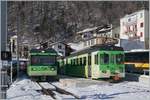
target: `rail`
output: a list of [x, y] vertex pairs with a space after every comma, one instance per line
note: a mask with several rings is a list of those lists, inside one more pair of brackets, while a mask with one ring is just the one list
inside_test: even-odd
[[[64, 95], [69, 95], [75, 98], [76, 99], [80, 99], [80, 97], [70, 92], [56, 86], [51, 83], [46, 82], [46, 84], [41, 84], [40, 82], [38, 83], [39, 85], [42, 89], [41, 91], [43, 94], [51, 96], [53, 99], [57, 99], [57, 95], [59, 94], [62, 95], [66, 94]], [[46, 85], [47, 83], [47, 87]]]

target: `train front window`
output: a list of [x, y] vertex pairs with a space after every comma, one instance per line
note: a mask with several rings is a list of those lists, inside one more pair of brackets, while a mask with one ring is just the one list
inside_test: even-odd
[[55, 64], [56, 60], [56, 57], [54, 56], [31, 56], [31, 65], [46, 65]]
[[115, 62], [115, 55], [113, 53], [111, 56], [111, 60], [110, 58], [112, 64], [115, 64], [116, 60]]
[[100, 56], [100, 60], [102, 61], [99, 61], [103, 64], [108, 64], [109, 62], [109, 54], [103, 53], [105, 54], [101, 54]]
[[124, 60], [124, 55], [122, 54], [117, 54], [116, 57], [116, 63], [118, 64], [122, 64]]

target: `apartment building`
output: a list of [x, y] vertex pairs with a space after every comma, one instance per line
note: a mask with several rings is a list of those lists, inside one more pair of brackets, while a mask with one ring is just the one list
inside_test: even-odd
[[148, 10], [142, 10], [135, 12], [131, 14], [127, 15], [120, 19], [120, 47], [121, 45], [124, 49], [124, 50], [141, 49], [146, 49], [150, 48], [148, 47], [149, 43], [148, 45], [149, 37], [149, 14]]

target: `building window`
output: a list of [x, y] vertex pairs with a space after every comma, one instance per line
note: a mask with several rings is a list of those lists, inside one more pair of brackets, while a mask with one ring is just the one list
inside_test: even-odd
[[137, 25], [135, 25], [135, 31], [137, 31]]
[[119, 34], [115, 34], [115, 38], [119, 38]]
[[88, 46], [90, 46], [90, 39], [88, 42]]
[[141, 31], [140, 36], [143, 37], [143, 32], [142, 33]]
[[135, 33], [134, 36], [137, 37], [137, 33]]
[[127, 27], [127, 32], [130, 32], [130, 26]]
[[140, 23], [140, 27], [143, 27], [143, 23]]
[[84, 42], [84, 46], [87, 46], [86, 43], [87, 42]]
[[131, 18], [129, 18], [128, 21], [129, 23], [131, 20]]
[[62, 46], [60, 45], [57, 46], [59, 47], [57, 48], [62, 49]]
[[91, 45], [94, 45], [94, 39], [91, 40]]

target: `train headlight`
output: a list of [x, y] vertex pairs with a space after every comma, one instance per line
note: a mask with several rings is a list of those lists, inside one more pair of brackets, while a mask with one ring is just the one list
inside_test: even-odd
[[53, 67], [50, 69], [53, 71], [56, 69]]
[[46, 52], [44, 51], [43, 49], [42, 53]]

